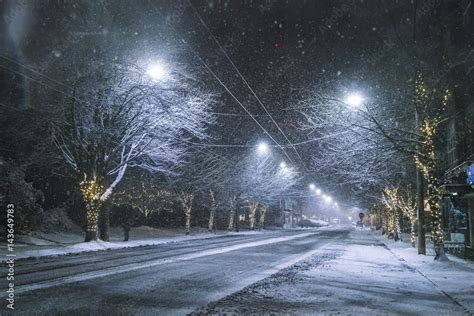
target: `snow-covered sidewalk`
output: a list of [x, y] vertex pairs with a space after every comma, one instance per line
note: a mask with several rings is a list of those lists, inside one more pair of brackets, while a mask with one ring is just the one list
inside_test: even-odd
[[404, 262], [414, 269], [432, 283], [433, 285], [458, 304], [461, 305], [472, 314], [474, 314], [474, 262], [462, 259], [448, 254], [449, 261], [435, 261], [433, 256], [418, 255], [417, 250], [405, 242], [397, 242], [390, 240], [376, 232], [371, 232], [375, 237], [389, 248], [391, 253], [395, 255], [401, 262]]
[[[61, 255], [103, 250], [134, 247], [171, 243], [190, 240], [213, 238], [224, 235], [231, 234], [262, 234], [266, 231], [244, 231], [239, 233], [223, 231], [217, 231], [210, 234], [206, 229], [198, 228], [193, 228], [191, 235], [187, 236], [184, 233], [184, 229], [158, 229], [145, 226], [132, 229], [130, 236], [130, 240], [126, 242], [123, 241], [123, 233], [121, 229], [115, 228], [111, 228], [110, 238], [110, 242], [105, 242], [100, 240], [84, 243], [82, 231], [74, 231], [66, 233], [36, 234], [32, 236], [19, 236], [15, 239], [15, 259], [34, 257], [56, 256]], [[0, 261], [6, 260], [7, 246], [5, 245], [0, 248]]]
[[[393, 315], [459, 315], [474, 313], [474, 295], [473, 268], [471, 264], [458, 262], [444, 263], [432, 262], [432, 257], [423, 259], [429, 261], [422, 264], [419, 259], [411, 261], [411, 249], [392, 249], [375, 236], [372, 232], [365, 230], [353, 230], [343, 241], [335, 241], [323, 247], [311, 258], [298, 263], [223, 299], [202, 308], [198, 312], [210, 313], [261, 314], [277, 314], [304, 315], [308, 314]], [[406, 253], [410, 258], [404, 259]]]

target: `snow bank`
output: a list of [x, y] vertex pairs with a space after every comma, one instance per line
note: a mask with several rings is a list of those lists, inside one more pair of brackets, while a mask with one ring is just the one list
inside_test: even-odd
[[[53, 233], [49, 234], [38, 233], [34, 236], [18, 236], [16, 240], [15, 253], [17, 259], [23, 258], [53, 256], [103, 250], [134, 247], [163, 244], [191, 240], [213, 238], [226, 234], [233, 235], [250, 235], [267, 233], [264, 231], [249, 231], [237, 232], [218, 231], [210, 233], [205, 228], [194, 228], [189, 236], [185, 236], [184, 229], [179, 228], [173, 229], [158, 229], [145, 226], [143, 226], [132, 229], [129, 241], [123, 241], [123, 233], [121, 229], [115, 228], [111, 228], [110, 238], [111, 242], [99, 241], [83, 242], [84, 238], [81, 231]], [[5, 261], [6, 247], [1, 247], [0, 255]]]

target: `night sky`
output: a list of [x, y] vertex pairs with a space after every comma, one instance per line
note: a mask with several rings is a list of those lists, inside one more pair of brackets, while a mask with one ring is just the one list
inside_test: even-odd
[[[3, 1], [1, 5], [6, 13], [2, 22], [2, 85], [10, 85], [10, 89], [2, 89], [2, 97], [14, 99], [20, 96], [24, 107], [35, 107], [41, 98], [47, 99], [45, 111], [55, 111], [56, 106], [50, 101], [67, 95], [82, 64], [121, 62], [142, 65], [154, 60], [164, 61], [169, 67], [185, 67], [209, 89], [217, 94], [217, 103], [213, 110], [217, 114], [217, 125], [212, 127], [211, 138], [206, 141], [212, 150], [224, 152], [240, 151], [262, 139], [274, 144], [266, 134], [225, 89], [224, 84], [280, 145], [303, 142], [318, 136], [300, 128], [301, 116], [291, 109], [309, 94], [320, 92], [338, 99], [351, 90], [361, 91], [375, 103], [397, 101], [408, 102], [411, 87], [409, 81], [413, 74], [413, 64], [420, 56], [413, 45], [413, 5], [408, 1], [367, 1], [361, 0], [325, 1], [103, 1], [83, 1], [66, 3], [62, 1], [20, 2]], [[428, 27], [449, 17], [437, 14], [441, 6], [454, 13], [462, 6], [450, 1], [420, 1], [416, 19], [419, 26], [417, 42], [419, 46], [429, 45], [424, 57], [429, 56], [432, 63], [442, 68], [446, 61], [445, 56], [438, 52], [439, 35]], [[311, 157], [320, 149], [315, 141], [286, 150], [287, 157], [306, 178], [318, 180], [319, 175], [312, 172]], [[238, 69], [279, 127], [277, 127], [253, 95], [231, 63]], [[337, 183], [328, 182], [326, 186], [339, 190], [342, 197], [346, 188], [337, 188]], [[461, 47], [471, 44], [462, 37], [455, 41]], [[452, 20], [450, 25], [460, 22]], [[205, 65], [213, 71], [213, 76]]]

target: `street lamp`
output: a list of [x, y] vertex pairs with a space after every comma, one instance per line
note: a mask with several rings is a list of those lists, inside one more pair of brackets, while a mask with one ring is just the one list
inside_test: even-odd
[[310, 190], [314, 190], [315, 189], [315, 185], [313, 183], [309, 184], [309, 186]]
[[165, 68], [163, 64], [159, 63], [153, 63], [148, 66], [146, 72], [147, 74], [152, 80], [157, 81], [163, 79], [166, 75], [167, 73]]
[[316, 188], [316, 193], [317, 195], [321, 195], [322, 191], [318, 188], [317, 190]]
[[332, 202], [332, 198], [330, 196], [326, 196], [325, 198], [325, 202], [330, 203]]
[[354, 92], [347, 95], [344, 101], [347, 104], [351, 107], [356, 108], [360, 106], [364, 101], [364, 99], [362, 95], [356, 92]]
[[280, 164], [280, 168], [285, 169], [287, 166], [285, 162], [283, 160]]
[[337, 208], [338, 204], [337, 201], [336, 203], [335, 201], [334, 206], [336, 206]]
[[259, 154], [263, 154], [262, 155], [267, 153], [269, 149], [267, 144], [265, 142], [261, 142], [261, 144], [260, 142], [257, 148]]

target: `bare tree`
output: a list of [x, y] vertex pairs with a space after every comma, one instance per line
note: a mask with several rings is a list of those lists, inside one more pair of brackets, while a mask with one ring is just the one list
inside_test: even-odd
[[190, 159], [178, 172], [175, 176], [169, 178], [169, 183], [180, 199], [185, 215], [185, 231], [186, 235], [190, 235], [191, 225], [191, 221], [193, 202], [196, 194], [209, 191], [211, 204], [210, 207], [211, 211], [208, 229], [212, 230], [215, 212], [217, 208], [218, 204], [216, 186], [223, 181], [224, 170], [225, 166], [222, 162], [222, 157], [212, 152], [197, 149], [199, 150], [194, 151]]
[[[254, 229], [257, 221], [257, 209], [265, 210], [268, 204], [275, 201], [280, 196], [289, 193], [289, 191], [296, 183], [298, 178], [296, 172], [291, 168], [285, 165], [280, 165], [280, 162], [270, 155], [250, 154], [244, 161], [239, 179], [239, 190], [241, 198], [248, 203], [250, 219], [250, 229]], [[265, 219], [263, 214], [262, 220]]]
[[83, 77], [75, 83], [74, 95], [64, 109], [64, 124], [55, 126], [55, 141], [65, 160], [75, 171], [86, 206], [87, 227], [85, 241], [97, 239], [99, 209], [110, 197], [118, 183], [122, 180], [128, 167], [138, 167], [148, 171], [172, 174], [177, 166], [181, 165], [188, 150], [187, 141], [193, 137], [206, 138], [206, 123], [211, 122], [212, 117], [208, 110], [212, 101], [210, 95], [200, 90], [192, 78], [176, 73], [171, 74], [167, 80], [160, 82], [153, 81], [140, 68], [108, 65], [108, 69], [102, 68], [92, 74]]

